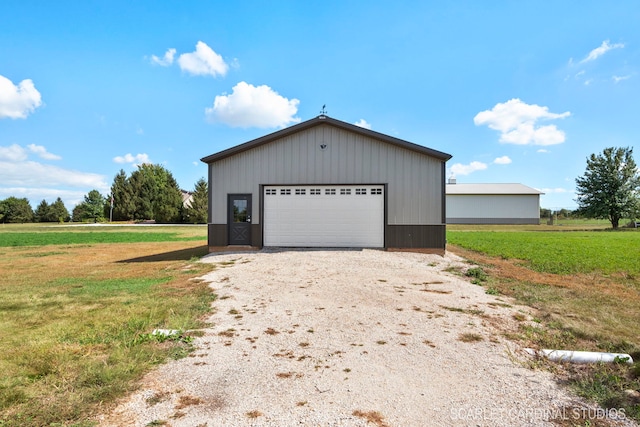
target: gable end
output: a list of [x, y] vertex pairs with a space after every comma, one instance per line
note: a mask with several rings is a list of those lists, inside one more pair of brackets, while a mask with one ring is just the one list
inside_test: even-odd
[[250, 141], [202, 158], [201, 161], [208, 164], [218, 161], [269, 143], [275, 140], [321, 125], [329, 125], [365, 136], [393, 145], [412, 151], [424, 154], [445, 162], [451, 158], [451, 155], [403, 140], [341, 121], [322, 115], [315, 118]]

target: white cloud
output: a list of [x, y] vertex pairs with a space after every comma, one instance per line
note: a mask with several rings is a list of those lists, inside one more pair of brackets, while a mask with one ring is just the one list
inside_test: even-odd
[[612, 81], [613, 79], [614, 83], [618, 83], [621, 81], [629, 79], [631, 76], [632, 75], [620, 76], [615, 75], [612, 77]]
[[29, 144], [27, 147], [31, 152], [36, 154], [41, 158], [47, 160], [61, 160], [61, 156], [48, 152], [46, 148], [44, 146], [32, 144]]
[[544, 188], [542, 189], [537, 189], [540, 191], [546, 194], [558, 193], [560, 194], [564, 193], [568, 193], [571, 191], [563, 188]]
[[0, 160], [6, 160], [12, 162], [17, 162], [24, 161], [29, 157], [25, 149], [19, 145], [15, 144], [10, 145], [12, 146], [5, 147], [0, 145]]
[[229, 67], [220, 55], [211, 49], [208, 45], [201, 41], [197, 42], [195, 51], [191, 53], [181, 54], [178, 58], [178, 64], [182, 70], [194, 75], [208, 75], [215, 76], [219, 75], [224, 76], [227, 72]]
[[532, 144], [544, 146], [558, 144], [565, 141], [565, 134], [554, 125], [539, 126], [537, 122], [543, 120], [553, 120], [568, 117], [571, 112], [565, 112], [560, 114], [548, 112], [548, 107], [543, 107], [533, 104], [527, 104], [516, 98], [503, 103], [496, 104], [492, 109], [480, 112], [474, 118], [475, 125], [486, 125], [490, 128], [500, 132], [500, 142], [522, 145]]
[[75, 171], [31, 161], [26, 161], [10, 162], [0, 161], [0, 181], [4, 185], [8, 186], [27, 187], [37, 187], [44, 186], [49, 187], [61, 185], [63, 186], [92, 188], [101, 189], [108, 189], [104, 176], [98, 174]]
[[536, 151], [539, 153], [548, 153], [551, 151], [544, 149], [540, 149]]
[[371, 124], [369, 123], [364, 119], [360, 119], [359, 121], [354, 123], [357, 126], [367, 129], [371, 130]]
[[495, 164], [499, 164], [504, 165], [512, 163], [512, 160], [507, 156], [503, 156], [496, 158], [494, 161]]
[[113, 162], [120, 164], [132, 164], [134, 165], [150, 163], [148, 154], [144, 153], [140, 153], [135, 155], [135, 156], [130, 153], [128, 153], [123, 156], [117, 156], [113, 158]]
[[46, 160], [59, 160], [61, 157], [48, 152], [45, 147], [33, 144], [28, 145], [26, 149], [16, 144], [6, 147], [0, 146], [0, 199], [12, 196], [29, 198], [30, 202], [38, 202], [44, 199], [52, 202], [58, 197], [63, 198], [67, 206], [71, 206], [81, 200], [84, 195], [93, 188], [104, 193], [109, 191], [109, 187], [103, 175], [72, 170], [28, 160], [29, 154], [33, 153]]
[[452, 173], [457, 176], [460, 175], [468, 175], [474, 172], [483, 170], [487, 169], [487, 165], [485, 163], [474, 161], [467, 165], [459, 163], [452, 165], [451, 170]]
[[11, 119], [25, 118], [42, 104], [40, 92], [35, 87], [31, 79], [26, 79], [20, 82], [17, 86], [10, 80], [0, 74], [0, 119], [5, 118], [13, 118]]
[[0, 160], [6, 160], [12, 162], [21, 162], [27, 160], [29, 151], [36, 154], [41, 158], [47, 160], [61, 160], [60, 156], [48, 152], [46, 148], [43, 146], [32, 144], [27, 145], [28, 151], [19, 145], [15, 144], [7, 147], [0, 146]]
[[610, 50], [615, 49], [624, 48], [624, 44], [620, 43], [610, 44], [609, 40], [605, 40], [599, 47], [592, 50], [581, 62], [582, 63], [593, 61], [603, 55]]
[[280, 95], [268, 86], [264, 85], [256, 87], [243, 81], [234, 86], [232, 94], [228, 95], [220, 95], [215, 97], [213, 107], [204, 109], [208, 121], [224, 123], [232, 127], [240, 127], [244, 128], [253, 127], [263, 128], [284, 127], [292, 123], [300, 123], [300, 118], [296, 116], [299, 99], [288, 99]]
[[161, 58], [155, 55], [151, 55], [151, 63], [157, 65], [166, 67], [167, 66], [172, 65], [174, 61], [174, 57], [176, 53], [176, 49], [174, 48], [169, 48], [165, 53], [163, 57]]

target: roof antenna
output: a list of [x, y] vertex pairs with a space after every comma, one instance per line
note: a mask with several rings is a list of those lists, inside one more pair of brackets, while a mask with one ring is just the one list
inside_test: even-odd
[[322, 110], [320, 112], [320, 116], [326, 116], [327, 114], [326, 108], [326, 104], [325, 103], [322, 107]]

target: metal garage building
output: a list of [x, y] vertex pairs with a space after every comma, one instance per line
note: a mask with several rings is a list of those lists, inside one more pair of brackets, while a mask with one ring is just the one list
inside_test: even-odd
[[545, 194], [531, 187], [516, 183], [494, 184], [465, 184], [455, 183], [455, 180], [450, 180], [446, 187], [447, 224], [539, 224], [540, 216], [540, 195]]
[[451, 155], [321, 115], [312, 119], [201, 159], [208, 164], [209, 204], [208, 243], [211, 250], [229, 246], [274, 247], [343, 247], [410, 248], [442, 252], [445, 246], [445, 164]]

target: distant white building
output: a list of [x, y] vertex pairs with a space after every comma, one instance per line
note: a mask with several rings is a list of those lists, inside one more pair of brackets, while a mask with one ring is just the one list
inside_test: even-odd
[[183, 207], [188, 208], [190, 208], [193, 200], [193, 192], [188, 191], [181, 189]]
[[446, 224], [539, 224], [540, 218], [540, 195], [545, 193], [519, 183], [469, 184], [459, 184], [453, 179], [449, 179], [446, 189]]

